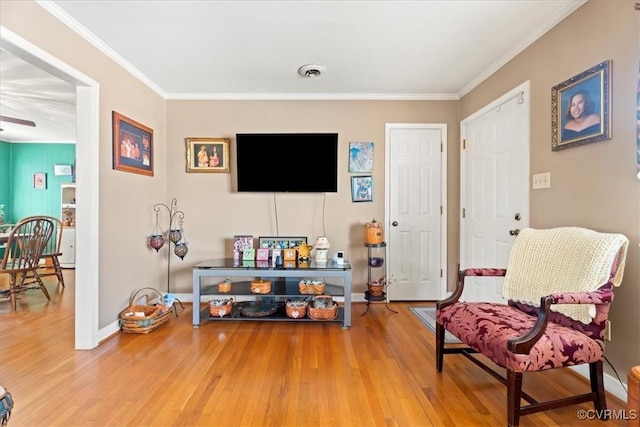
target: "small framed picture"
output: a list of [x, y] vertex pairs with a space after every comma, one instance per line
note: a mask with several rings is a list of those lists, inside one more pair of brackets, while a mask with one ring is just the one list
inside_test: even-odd
[[355, 176], [351, 178], [351, 182], [352, 202], [373, 202], [372, 176]]
[[297, 250], [292, 248], [293, 249], [285, 249], [283, 250], [284, 256], [283, 254], [284, 261], [295, 261], [297, 258]]
[[300, 236], [260, 236], [259, 241], [258, 248], [277, 249], [281, 249], [294, 248], [299, 245], [303, 243], [307, 243], [307, 238]]
[[269, 249], [267, 248], [258, 248], [256, 254], [256, 260], [259, 261], [268, 261], [269, 257]]
[[[280, 249], [273, 249], [272, 252], [272, 267], [276, 267], [276, 265], [278, 261], [278, 257], [281, 257], [282, 255], [282, 250]], [[282, 259], [280, 259], [280, 262], [282, 262]]]
[[118, 113], [113, 110], [112, 114], [113, 162], [113, 169], [133, 173], [150, 176], [154, 176], [153, 162], [154, 158], [153, 137], [153, 131], [152, 129]]
[[374, 142], [349, 142], [349, 164], [348, 169], [349, 173], [369, 173], [373, 172], [373, 164]]
[[242, 252], [242, 260], [245, 261], [251, 261], [255, 260], [255, 249], [251, 248], [245, 248]]
[[230, 140], [227, 138], [191, 138], [186, 138], [186, 171], [189, 173], [229, 173], [229, 144]]
[[36, 189], [46, 189], [47, 187], [47, 180], [46, 173], [43, 172], [33, 173], [33, 188]]
[[72, 175], [72, 166], [70, 165], [56, 164], [54, 166], [54, 175], [59, 176], [68, 176]]
[[552, 88], [552, 151], [556, 151], [612, 138], [611, 137], [610, 126], [610, 106], [611, 90], [610, 75], [611, 61], [605, 61], [557, 85]]

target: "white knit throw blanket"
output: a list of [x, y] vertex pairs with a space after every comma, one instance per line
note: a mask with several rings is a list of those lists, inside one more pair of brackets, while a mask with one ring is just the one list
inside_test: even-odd
[[[523, 229], [515, 240], [511, 252], [502, 293], [505, 298], [538, 306], [541, 297], [554, 293], [594, 291], [607, 282], [615, 263], [617, 267], [613, 285], [619, 286], [622, 280], [628, 240], [624, 235], [618, 234], [601, 233], [578, 227], [562, 227], [544, 230]], [[550, 309], [564, 314], [585, 324], [590, 323], [595, 315], [595, 306], [591, 304], [554, 304]]]

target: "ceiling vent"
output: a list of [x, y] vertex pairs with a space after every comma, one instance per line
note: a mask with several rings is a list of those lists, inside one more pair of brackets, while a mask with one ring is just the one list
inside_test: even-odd
[[318, 77], [327, 69], [323, 66], [318, 64], [307, 64], [302, 66], [298, 69], [298, 73], [302, 76], [308, 78], [313, 78]]

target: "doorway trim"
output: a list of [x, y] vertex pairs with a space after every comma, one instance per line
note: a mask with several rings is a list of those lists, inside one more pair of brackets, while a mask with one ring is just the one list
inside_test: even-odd
[[76, 177], [78, 182], [77, 189], [77, 213], [78, 221], [76, 239], [75, 299], [75, 349], [79, 350], [96, 348], [99, 342], [99, 215], [99, 83], [45, 51], [0, 25], [0, 39], [4, 48], [22, 59], [67, 82], [76, 87]]
[[[447, 151], [448, 135], [446, 123], [385, 123], [385, 199], [384, 214], [385, 218], [384, 223], [388, 231], [390, 226], [389, 222], [390, 212], [390, 138], [391, 130], [396, 129], [420, 129], [427, 128], [440, 130], [442, 135], [441, 146], [441, 175], [440, 180], [441, 184], [440, 188], [441, 196], [440, 202], [442, 211], [441, 210], [440, 231], [441, 235], [440, 242], [440, 266], [441, 270], [440, 285], [440, 294], [442, 299], [446, 295], [447, 271], [448, 262], [447, 255], [447, 243], [448, 241], [447, 228], [448, 205], [447, 200]], [[393, 244], [390, 240], [388, 243]]]

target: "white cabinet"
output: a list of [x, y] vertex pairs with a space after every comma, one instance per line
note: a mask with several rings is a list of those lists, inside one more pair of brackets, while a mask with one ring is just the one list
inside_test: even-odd
[[60, 248], [62, 255], [59, 260], [62, 268], [75, 268], [75, 236], [76, 214], [76, 187], [75, 183], [61, 184], [61, 216], [64, 226], [61, 237]]
[[62, 268], [75, 268], [75, 228], [70, 228], [65, 227], [62, 232], [60, 249], [62, 254], [59, 258], [59, 261]]

